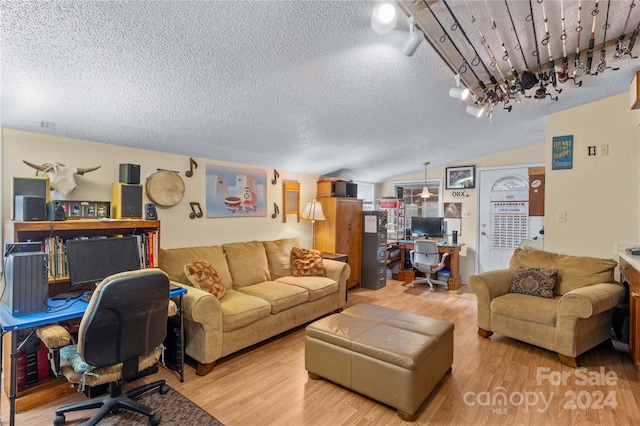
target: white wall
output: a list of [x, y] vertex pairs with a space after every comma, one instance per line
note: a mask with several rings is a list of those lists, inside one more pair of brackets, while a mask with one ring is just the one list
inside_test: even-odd
[[[189, 167], [189, 157], [178, 155], [29, 132], [3, 128], [2, 133], [2, 218], [8, 221], [11, 217], [11, 176], [34, 176], [35, 170], [24, 164], [22, 160], [38, 164], [48, 161], [60, 162], [73, 167], [91, 167], [100, 165], [101, 169], [77, 177], [78, 186], [71, 196], [74, 200], [111, 201], [111, 183], [119, 181], [119, 164], [124, 163], [140, 164], [141, 168], [141, 183], [159, 168], [179, 171], [185, 185], [185, 196], [179, 204], [169, 208], [158, 207], [158, 216], [161, 221], [161, 244], [163, 248], [218, 244], [237, 241], [264, 240], [299, 236], [306, 247], [311, 245], [311, 223], [302, 219], [298, 224], [295, 215], [288, 215], [287, 222], [283, 223], [282, 209], [283, 205], [282, 180], [298, 180], [301, 184], [301, 202], [303, 207], [308, 200], [315, 197], [317, 176], [307, 175], [278, 170], [280, 177], [277, 185], [268, 184], [267, 195], [268, 216], [264, 217], [204, 218], [193, 220], [189, 218], [190, 209], [189, 202], [196, 201], [205, 208], [205, 168], [206, 164], [234, 165], [204, 158], [194, 158], [199, 166], [190, 179], [183, 174]], [[274, 202], [278, 204], [281, 212], [275, 220], [271, 218]], [[266, 169], [269, 183], [273, 176], [273, 169]], [[144, 193], [143, 203], [151, 202]]]
[[[545, 226], [545, 249], [557, 252], [601, 257], [616, 258], [616, 247], [618, 243], [640, 243], [639, 206], [640, 190], [639, 155], [640, 129], [638, 125], [637, 111], [630, 111], [628, 92], [600, 101], [566, 110], [547, 117], [547, 124], [545, 148], [546, 171]], [[551, 170], [552, 136], [573, 135], [573, 168], [566, 170]], [[607, 144], [609, 155], [588, 156], [588, 146], [599, 146]], [[559, 224], [556, 220], [556, 212], [566, 212], [566, 222]]]

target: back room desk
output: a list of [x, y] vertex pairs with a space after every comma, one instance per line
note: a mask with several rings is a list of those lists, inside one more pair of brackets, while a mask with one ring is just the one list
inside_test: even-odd
[[[449, 253], [449, 255], [445, 261], [446, 266], [450, 271], [450, 277], [448, 283], [448, 290], [456, 290], [460, 288], [462, 284], [461, 277], [459, 271], [459, 257], [461, 249], [464, 244], [442, 244], [438, 243], [438, 250], [440, 254]], [[402, 240], [397, 242], [399, 243], [401, 250], [400, 270], [398, 274], [398, 280], [406, 282], [412, 282], [415, 278], [415, 270], [404, 270], [405, 260], [409, 261], [408, 252], [414, 248], [414, 242], [411, 240]]]

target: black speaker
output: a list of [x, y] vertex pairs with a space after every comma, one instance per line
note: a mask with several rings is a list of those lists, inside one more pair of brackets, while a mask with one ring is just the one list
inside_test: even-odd
[[396, 193], [397, 191], [396, 198], [401, 199], [405, 198], [404, 197], [404, 188], [402, 187], [396, 187]]
[[45, 198], [40, 196], [20, 195], [16, 195], [14, 205], [15, 221], [40, 221], [45, 220]]
[[452, 231], [452, 243], [453, 245], [457, 245], [458, 231], [454, 231], [456, 230]]
[[158, 219], [157, 214], [157, 212], [155, 204], [151, 203], [147, 203], [146, 205], [145, 203], [145, 219], [148, 220], [156, 220]]
[[140, 184], [140, 165], [132, 164], [119, 164], [119, 182], [129, 184]]
[[121, 183], [112, 183], [112, 197], [111, 204], [112, 212], [111, 217], [116, 219], [125, 218], [143, 218], [142, 210], [143, 206], [142, 199], [142, 185], [127, 184]]
[[357, 198], [357, 184], [352, 182], [339, 181], [341, 182], [335, 182], [335, 196], [345, 198], [343, 197]]
[[50, 221], [63, 221], [67, 219], [65, 211], [62, 205], [59, 201], [51, 201], [47, 203], [47, 219]]

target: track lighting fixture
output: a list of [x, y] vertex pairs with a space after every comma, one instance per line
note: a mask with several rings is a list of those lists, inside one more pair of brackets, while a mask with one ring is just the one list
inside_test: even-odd
[[474, 117], [478, 118], [483, 114], [485, 110], [484, 108], [473, 105], [468, 105], [466, 108], [466, 112], [471, 115], [476, 116]]
[[403, 48], [403, 54], [406, 56], [411, 57], [416, 51], [418, 47], [424, 38], [425, 37], [423, 32], [415, 26], [413, 22], [414, 20], [412, 16], [410, 16], [407, 21], [408, 21], [410, 31], [408, 40], [406, 42]]
[[396, 23], [397, 15], [395, 7], [391, 2], [378, 2], [373, 9], [371, 23], [372, 29], [379, 34], [384, 34], [388, 33], [394, 29]]
[[470, 93], [469, 89], [465, 87], [461, 87], [461, 83], [460, 76], [459, 74], [455, 74], [456, 87], [451, 88], [449, 91], [449, 96], [455, 98], [459, 99], [464, 100], [468, 97]]

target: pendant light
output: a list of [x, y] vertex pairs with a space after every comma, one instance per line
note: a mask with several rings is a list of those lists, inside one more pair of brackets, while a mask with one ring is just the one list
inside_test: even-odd
[[422, 193], [421, 192], [420, 197], [425, 199], [430, 198], [431, 195], [428, 189], [427, 182], [427, 168], [430, 163], [431, 162], [426, 162], [424, 163], [425, 167], [425, 172], [424, 185]]

